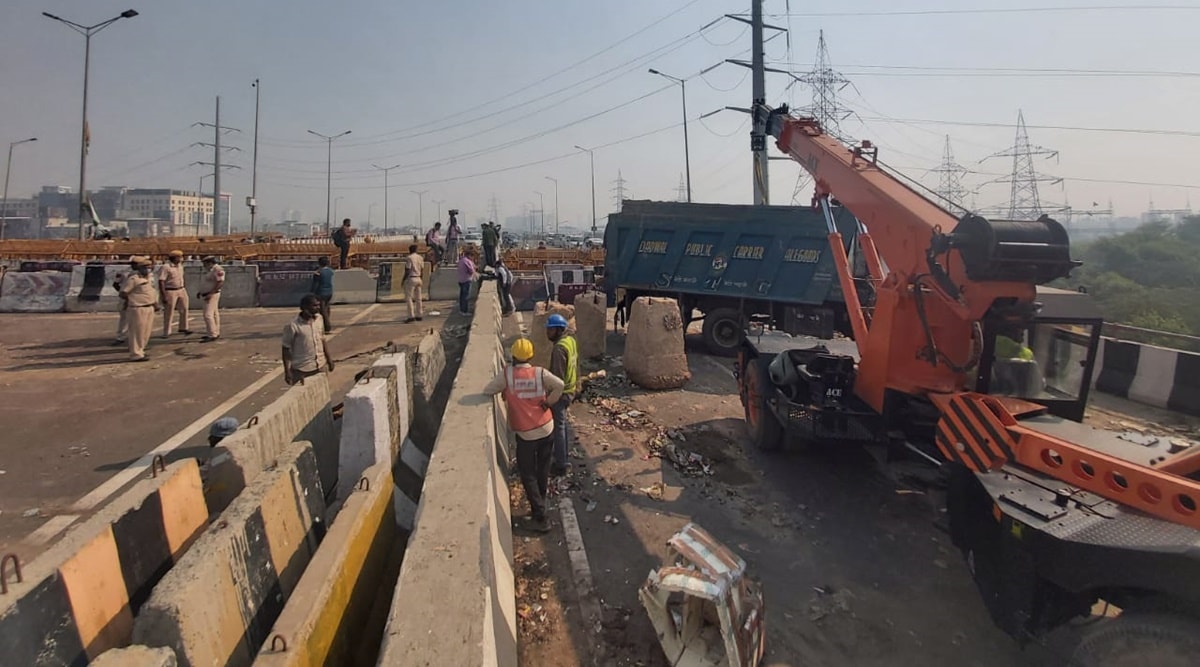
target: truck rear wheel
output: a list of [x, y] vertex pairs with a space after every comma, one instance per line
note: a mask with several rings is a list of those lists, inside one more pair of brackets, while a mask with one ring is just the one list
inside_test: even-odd
[[772, 395], [773, 390], [768, 373], [769, 358], [756, 357], [746, 360], [743, 368], [745, 393], [744, 405], [745, 419], [756, 446], [761, 450], [770, 451], [779, 449], [784, 441], [784, 429], [767, 404], [768, 397]]
[[703, 338], [706, 346], [711, 353], [717, 356], [734, 356], [737, 352], [739, 346], [744, 339], [744, 321], [740, 311], [732, 308], [718, 308], [706, 313], [703, 325]]
[[1084, 637], [1073, 653], [1069, 667], [1139, 667], [1152, 665], [1156, 667], [1179, 667], [1200, 665], [1200, 620], [1174, 613], [1130, 611], [1115, 618], [1102, 621]]

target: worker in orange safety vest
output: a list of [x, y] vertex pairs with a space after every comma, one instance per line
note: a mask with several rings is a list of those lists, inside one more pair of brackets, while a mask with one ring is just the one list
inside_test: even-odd
[[492, 396], [502, 393], [506, 403], [509, 426], [516, 436], [516, 456], [519, 475], [530, 506], [530, 527], [535, 531], [544, 533], [550, 530], [545, 508], [552, 455], [554, 420], [550, 407], [562, 397], [564, 382], [546, 369], [529, 364], [534, 352], [532, 341], [520, 337], [511, 347], [512, 363], [505, 366], [484, 388], [484, 393]]

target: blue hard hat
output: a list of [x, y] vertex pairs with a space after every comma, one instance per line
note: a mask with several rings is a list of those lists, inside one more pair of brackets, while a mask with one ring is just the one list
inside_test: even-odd
[[555, 328], [561, 328], [565, 329], [569, 326], [567, 321], [561, 314], [552, 314], [548, 319], [546, 323], [546, 329]]

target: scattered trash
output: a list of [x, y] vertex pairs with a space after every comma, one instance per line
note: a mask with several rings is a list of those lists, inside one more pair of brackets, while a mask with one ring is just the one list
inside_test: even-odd
[[925, 495], [924, 491], [908, 489], [898, 489], [895, 491], [896, 495]]
[[588, 500], [586, 506], [585, 511], [589, 512], [593, 512], [597, 507], [597, 502], [593, 500]]
[[40, 516], [40, 508], [33, 508], [27, 510], [23, 512], [22, 516], [25, 518], [32, 518]]
[[[669, 552], [663, 567], [651, 572], [637, 593], [657, 633], [664, 652], [669, 656], [695, 656], [687, 664], [699, 667], [749, 667], [761, 663], [765, 652], [765, 611], [761, 586], [747, 577], [745, 561], [692, 522], [668, 540]], [[683, 595], [683, 604], [671, 602], [672, 595]], [[717, 646], [724, 646], [724, 652], [708, 651]]]
[[616, 525], [620, 523], [620, 521], [617, 517], [610, 515], [605, 515], [604, 519], [604, 523]]
[[936, 559], [932, 562], [935, 566], [941, 569], [949, 569], [949, 564], [945, 560], [941, 559]]
[[576, 459], [584, 459], [585, 455], [582, 450], [574, 446], [570, 451], [570, 457]]
[[442, 313], [439, 311], [435, 310], [428, 313], [431, 316], [440, 316]]
[[659, 501], [663, 501], [665, 487], [662, 482], [656, 482], [650, 486], [639, 489], [653, 500]]
[[818, 621], [828, 616], [839, 613], [847, 613], [851, 612], [850, 601], [854, 596], [848, 589], [839, 589], [835, 590], [830, 586], [824, 587], [814, 587], [813, 590], [817, 593], [817, 597], [810, 602], [808, 616], [811, 621]]

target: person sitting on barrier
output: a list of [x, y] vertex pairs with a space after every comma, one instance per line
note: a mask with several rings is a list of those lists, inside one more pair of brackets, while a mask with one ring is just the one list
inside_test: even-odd
[[328, 334], [332, 330], [330, 305], [333, 294], [335, 273], [329, 265], [328, 257], [323, 256], [318, 258], [319, 268], [313, 273], [311, 290], [320, 300], [320, 311], [323, 321], [324, 333]]
[[530, 506], [531, 528], [538, 532], [549, 532], [550, 526], [546, 514], [546, 504], [552, 455], [554, 418], [549, 406], [558, 402], [564, 387], [563, 381], [545, 369], [530, 364], [534, 351], [532, 342], [526, 338], [519, 338], [511, 347], [512, 363], [505, 366], [484, 388], [484, 394], [493, 396], [502, 392], [506, 405], [509, 425], [516, 435], [516, 456], [519, 475]]
[[423, 317], [422, 288], [423, 284], [424, 259], [418, 252], [418, 246], [414, 244], [409, 246], [409, 254], [405, 259], [402, 285], [405, 292], [409, 316], [404, 323], [411, 323], [415, 321], [421, 321]]
[[441, 222], [437, 222], [426, 232], [425, 239], [425, 244], [433, 254], [433, 263], [437, 265], [441, 264], [443, 260], [445, 250], [442, 244], [441, 229]]
[[331, 373], [336, 365], [328, 352], [320, 310], [321, 306], [320, 300], [316, 295], [308, 294], [300, 300], [300, 314], [284, 327], [282, 337], [282, 356], [285, 383], [292, 385], [327, 369]]
[[546, 322], [546, 336], [554, 345], [551, 359], [550, 372], [564, 381], [564, 390], [560, 399], [551, 405], [555, 423], [552, 473], [558, 476], [566, 475], [568, 458], [568, 443], [572, 436], [567, 410], [574, 399], [578, 389], [579, 364], [578, 349], [575, 338], [567, 333], [568, 321], [563, 316], [556, 313], [551, 315]]

